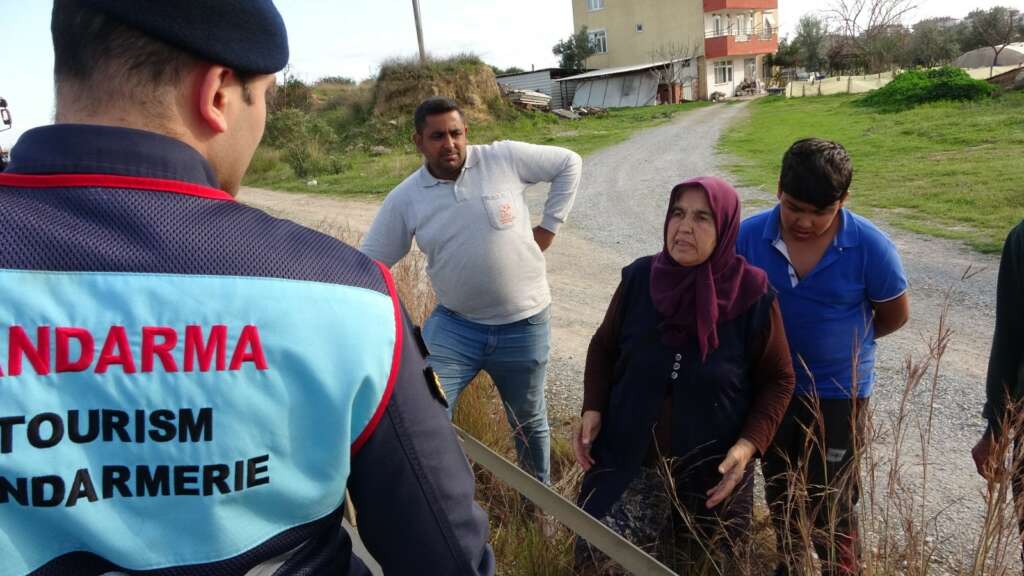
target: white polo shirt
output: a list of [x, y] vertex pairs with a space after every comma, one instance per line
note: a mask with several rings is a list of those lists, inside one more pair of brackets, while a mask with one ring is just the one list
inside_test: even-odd
[[457, 181], [447, 181], [434, 178], [424, 165], [388, 194], [361, 246], [365, 254], [391, 267], [409, 252], [413, 237], [428, 259], [427, 271], [440, 303], [469, 320], [490, 325], [506, 324], [532, 316], [550, 304], [550, 291], [546, 278], [545, 259], [534, 239], [524, 192], [531, 184], [550, 181], [551, 185], [540, 226], [555, 233], [570, 211], [581, 176], [582, 158], [568, 149], [502, 140], [489, 145], [468, 146], [465, 165]]

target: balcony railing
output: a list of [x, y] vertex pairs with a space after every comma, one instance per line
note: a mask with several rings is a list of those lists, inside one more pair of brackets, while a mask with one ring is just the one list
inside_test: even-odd
[[750, 9], [761, 10], [778, 10], [778, 0], [703, 0], [703, 8], [705, 13], [727, 10], [737, 9], [742, 10]]
[[774, 53], [778, 50], [778, 40], [777, 29], [767, 27], [741, 30], [731, 30], [727, 28], [707, 33], [704, 42], [705, 57], [711, 59], [732, 56], [745, 56]]
[[733, 36], [735, 41], [739, 42], [755, 40], [769, 40], [777, 36], [778, 28], [771, 26], [765, 26], [747, 27], [743, 29], [735, 25], [724, 26], [717, 30], [711, 29], [705, 31], [705, 38], [712, 38], [728, 36]]

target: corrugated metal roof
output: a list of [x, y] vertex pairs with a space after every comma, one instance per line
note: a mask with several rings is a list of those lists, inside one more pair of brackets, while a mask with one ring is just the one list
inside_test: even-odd
[[555, 67], [551, 67], [534, 70], [530, 70], [521, 72], [497, 75], [496, 78], [502, 78], [506, 77], [517, 76], [527, 74], [545, 72], [566, 73], [570, 73], [573, 71], [569, 69]]
[[623, 67], [602, 69], [559, 79], [554, 79], [555, 82], [559, 82], [571, 80], [580, 80], [618, 75], [660, 67], [676, 62], [685, 62], [690, 59], [680, 59], [682, 60], [665, 61], [640, 65], [636, 65]]

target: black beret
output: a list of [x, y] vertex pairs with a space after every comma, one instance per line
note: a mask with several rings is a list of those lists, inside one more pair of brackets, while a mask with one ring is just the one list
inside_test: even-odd
[[284, 68], [288, 61], [289, 55], [286, 29], [282, 17], [271, 0], [81, 0], [81, 5], [103, 13], [113, 19], [206, 60], [232, 68], [240, 72], [264, 74], [274, 73]]

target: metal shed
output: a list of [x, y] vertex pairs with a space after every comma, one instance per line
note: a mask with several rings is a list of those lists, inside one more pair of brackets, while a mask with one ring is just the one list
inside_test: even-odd
[[572, 102], [573, 107], [593, 106], [606, 108], [615, 107], [634, 107], [654, 105], [658, 102], [659, 79], [651, 70], [669, 65], [674, 65], [692, 69], [692, 80], [684, 84], [682, 96], [687, 100], [694, 99], [696, 72], [696, 64], [692, 61], [685, 62], [662, 62], [624, 67], [603, 69], [555, 80], [559, 83], [575, 83], [575, 92]]
[[570, 83], [566, 84], [556, 83], [556, 80], [579, 73], [578, 71], [560, 68], [548, 68], [542, 70], [497, 76], [497, 82], [512, 89], [519, 90], [531, 90], [543, 93], [551, 97], [550, 108], [555, 109], [568, 108], [572, 101], [574, 84]]

